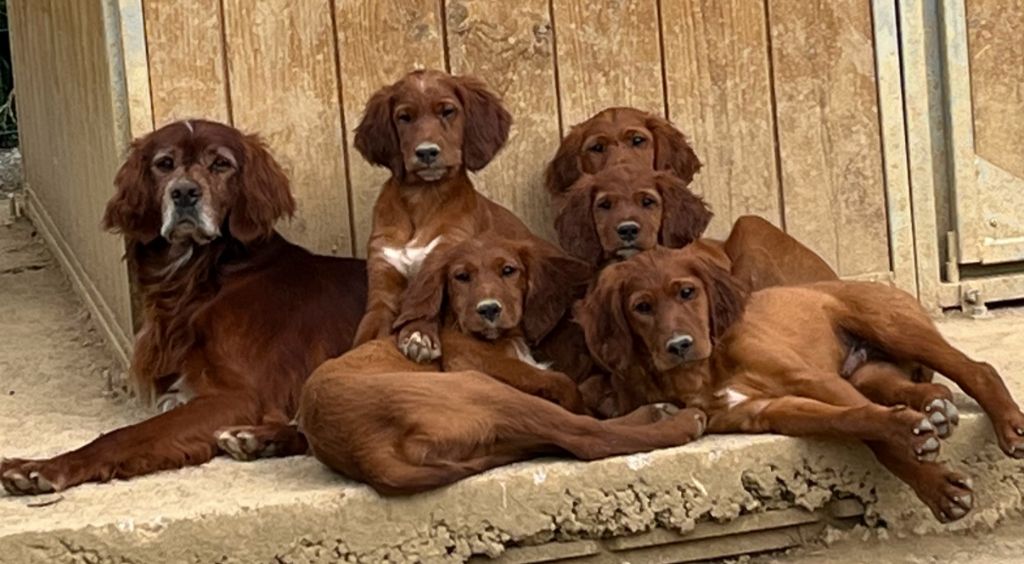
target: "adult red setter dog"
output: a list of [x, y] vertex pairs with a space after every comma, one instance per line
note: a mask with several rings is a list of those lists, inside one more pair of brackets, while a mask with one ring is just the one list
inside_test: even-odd
[[586, 265], [533, 243], [512, 241], [493, 233], [431, 254], [405, 294], [402, 316], [438, 316], [443, 309], [446, 322], [440, 338], [445, 350], [440, 363], [423, 364], [408, 360], [389, 338], [372, 341], [318, 367], [304, 388], [298, 421], [315, 456], [333, 469], [368, 484], [382, 494], [406, 494], [441, 486], [492, 467], [549, 453], [566, 453], [586, 460], [682, 444], [702, 434], [705, 416], [697, 410], [679, 411], [668, 405], [644, 406], [623, 419], [601, 421], [563, 409], [582, 410], [581, 400], [572, 379], [535, 362], [529, 346], [548, 332], [563, 315], [575, 293], [573, 286], [590, 278]]
[[[662, 117], [632, 108], [614, 107], [602, 111], [572, 128], [563, 140], [545, 172], [545, 186], [559, 215], [589, 214], [592, 202], [568, 201], [577, 182], [592, 189], [594, 184], [580, 179], [585, 175], [592, 175], [620, 165], [633, 165], [633, 169], [663, 171], [678, 178], [672, 191], [683, 190], [673, 199], [682, 205], [693, 197], [686, 188], [703, 166], [683, 133]], [[775, 285], [839, 279], [837, 274], [815, 253], [767, 221], [757, 216], [741, 216], [736, 221], [723, 247], [733, 263], [732, 272], [756, 289]], [[680, 246], [704, 230], [711, 214], [702, 214], [698, 206], [687, 209], [681, 208], [664, 226], [666, 230], [687, 235], [683, 237], [668, 237], [660, 243], [670, 247]], [[609, 258], [621, 258], [610, 246], [630, 243], [633, 233], [628, 224], [624, 224], [618, 240], [603, 240], [612, 254]], [[673, 196], [662, 189], [661, 196], [669, 205]], [[572, 238], [561, 237], [564, 245]], [[666, 206], [665, 213], [670, 214], [670, 207]], [[648, 184], [647, 178], [637, 178]], [[693, 220], [692, 226], [683, 223]]]
[[612, 373], [612, 384], [620, 413], [650, 402], [673, 402], [706, 411], [709, 432], [776, 433], [799, 436], [826, 436], [864, 441], [887, 468], [912, 487], [940, 521], [961, 519], [973, 506], [972, 490], [968, 478], [935, 461], [940, 445], [939, 436], [952, 430], [951, 391], [935, 382], [910, 382], [902, 371], [887, 363], [878, 363], [864, 378], [890, 382], [880, 388], [854, 385], [840, 374], [855, 343], [865, 342], [892, 361], [918, 363], [946, 375], [979, 403], [991, 420], [1002, 451], [1013, 457], [1024, 458], [1024, 417], [998, 374], [990, 365], [972, 360], [948, 344], [913, 297], [900, 290], [879, 284], [832, 281], [802, 286], [769, 288], [746, 296], [737, 281], [695, 246], [680, 250], [655, 249], [604, 269], [591, 292], [575, 311], [594, 356]]
[[172, 123], [135, 142], [115, 181], [117, 192], [106, 208], [104, 225], [127, 238], [127, 259], [137, 278], [143, 306], [143, 322], [135, 343], [130, 373], [142, 399], [156, 399], [162, 413], [144, 422], [105, 434], [83, 447], [47, 460], [4, 460], [0, 466], [0, 481], [11, 494], [35, 494], [65, 489], [86, 482], [125, 478], [206, 462], [218, 452], [214, 433], [222, 427], [260, 424], [285, 425], [295, 414], [302, 385], [316, 366], [348, 349], [365, 306], [366, 278], [364, 261], [317, 256], [283, 239], [274, 229], [276, 219], [292, 214], [295, 205], [282, 170], [257, 138], [222, 124], [199, 120]]
[[[370, 163], [390, 169], [392, 175], [383, 186], [374, 207], [368, 254], [369, 295], [366, 313], [357, 331], [356, 345], [394, 334], [402, 293], [429, 253], [492, 229], [512, 239], [528, 239], [534, 236], [513, 213], [477, 192], [467, 174], [484, 168], [504, 145], [512, 120], [496, 95], [477, 79], [430, 70], [417, 70], [372, 95], [356, 132], [355, 146]], [[404, 353], [413, 360], [427, 362], [440, 358], [439, 321], [422, 319], [401, 328], [397, 342]]]

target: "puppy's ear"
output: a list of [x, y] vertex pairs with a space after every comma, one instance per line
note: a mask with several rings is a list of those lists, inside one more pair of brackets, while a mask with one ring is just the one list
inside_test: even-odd
[[701, 259], [701, 267], [698, 272], [709, 298], [711, 338], [713, 342], [717, 342], [734, 323], [739, 320], [743, 313], [748, 294], [741, 282], [718, 264], [708, 259]]
[[651, 115], [647, 121], [647, 128], [652, 132], [655, 142], [655, 170], [671, 170], [680, 178], [688, 184], [692, 181], [694, 176], [701, 168], [702, 164], [682, 132], [661, 116]]
[[565, 195], [559, 205], [555, 220], [555, 229], [561, 246], [568, 254], [595, 265], [601, 264], [603, 256], [603, 249], [596, 228], [592, 206], [594, 184], [591, 177], [587, 175], [578, 180]]
[[689, 189], [686, 182], [667, 171], [655, 172], [655, 182], [663, 200], [663, 212], [660, 235], [662, 245], [671, 248], [682, 248], [699, 239], [712, 219], [713, 215], [706, 203]]
[[624, 274], [627, 269], [634, 266], [621, 263], [605, 268], [594, 285], [583, 300], [578, 301], [574, 308], [574, 319], [583, 329], [588, 349], [598, 362], [613, 374], [620, 374], [626, 371], [636, 363], [634, 337], [626, 317], [623, 293]]
[[280, 166], [267, 150], [265, 145], [259, 137], [254, 135], [243, 136], [243, 145], [245, 153], [238, 176], [237, 192], [236, 199], [229, 213], [228, 227], [233, 237], [245, 243], [268, 237], [273, 233], [275, 223], [281, 217], [294, 215], [296, 205], [290, 190], [289, 181]]
[[483, 168], [492, 160], [508, 139], [512, 118], [508, 111], [503, 106], [499, 97], [489, 89], [483, 81], [471, 76], [455, 77], [456, 91], [464, 107], [463, 163], [468, 170], [477, 171]]
[[554, 157], [548, 164], [545, 171], [545, 188], [550, 196], [555, 198], [569, 191], [571, 186], [579, 179], [582, 174], [579, 161], [579, 157], [584, 139], [584, 133], [582, 125], [577, 125], [571, 129], [567, 136], [562, 140]]
[[527, 340], [534, 344], [542, 340], [557, 324], [565, 315], [577, 295], [581, 294], [593, 275], [591, 266], [581, 261], [564, 255], [552, 245], [541, 240], [524, 243], [520, 248], [519, 254], [527, 272], [528, 285], [523, 314], [522, 325]]
[[426, 257], [418, 273], [411, 278], [409, 285], [403, 293], [398, 316], [392, 327], [392, 331], [397, 331], [412, 321], [433, 320], [440, 317], [446, 291], [448, 268], [451, 253], [447, 250], [435, 250]]
[[127, 158], [118, 171], [114, 180], [116, 192], [106, 207], [102, 221], [104, 229], [121, 233], [129, 240], [147, 243], [158, 237], [160, 233], [162, 216], [156, 187], [149, 172], [148, 156], [144, 153], [145, 139], [133, 141]]
[[367, 161], [374, 165], [387, 168], [396, 176], [402, 176], [404, 172], [404, 162], [401, 152], [399, 139], [392, 120], [394, 86], [387, 86], [377, 91], [370, 99], [365, 107], [362, 119], [355, 130], [354, 146]]

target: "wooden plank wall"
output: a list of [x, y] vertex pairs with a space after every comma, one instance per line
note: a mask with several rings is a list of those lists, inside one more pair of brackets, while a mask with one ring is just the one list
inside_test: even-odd
[[[846, 277], [891, 277], [894, 258], [910, 254], [890, 252], [885, 168], [875, 55], [872, 0], [521, 0], [513, 3], [482, 0], [323, 0], [246, 2], [242, 0], [143, 0], [155, 126], [177, 118], [207, 116], [263, 133], [292, 177], [300, 205], [298, 218], [283, 228], [288, 236], [321, 252], [363, 255], [372, 206], [386, 172], [369, 166], [352, 148], [352, 132], [371, 93], [411, 69], [429, 67], [479, 75], [501, 94], [516, 119], [508, 146], [476, 179], [482, 191], [516, 211], [539, 233], [551, 236], [551, 214], [540, 186], [543, 168], [567, 128], [609, 105], [630, 105], [667, 116], [689, 135], [706, 166], [692, 187], [706, 197], [717, 213], [709, 234], [724, 237], [736, 216], [760, 214], [806, 242]], [[905, 276], [898, 284], [914, 291], [915, 280]]]

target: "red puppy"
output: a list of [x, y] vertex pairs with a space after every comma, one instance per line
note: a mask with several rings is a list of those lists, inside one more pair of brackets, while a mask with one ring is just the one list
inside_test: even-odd
[[156, 398], [162, 414], [141, 423], [105, 434], [83, 447], [47, 460], [4, 460], [0, 466], [0, 483], [12, 494], [35, 494], [64, 489], [84, 482], [110, 480], [203, 463], [217, 453], [215, 431], [224, 426], [265, 424], [282, 426], [295, 415], [302, 383], [317, 365], [348, 350], [365, 303], [366, 286], [364, 261], [316, 256], [285, 240], [273, 230], [275, 221], [295, 210], [287, 179], [258, 138], [244, 134], [226, 125], [199, 120], [172, 123], [137, 141], [115, 179], [117, 192], [106, 208], [104, 226], [123, 233], [128, 242], [128, 260], [137, 279], [143, 307], [143, 323], [136, 340], [131, 366], [132, 379], [145, 400]]
[[863, 440], [891, 471], [910, 485], [941, 521], [960, 519], [971, 509], [973, 499], [968, 479], [934, 461], [939, 449], [939, 427], [951, 425], [951, 392], [939, 384], [906, 382], [903, 373], [891, 366], [886, 375], [900, 384], [902, 397], [874, 396], [851, 385], [840, 373], [855, 341], [865, 341], [892, 360], [919, 363], [946, 375], [979, 402], [992, 421], [1001, 447], [1009, 456], [1024, 457], [1024, 416], [993, 367], [971, 360], [947, 343], [911, 295], [880, 284], [831, 281], [796, 287], [778, 287], [752, 293], [748, 302], [739, 283], [696, 246], [680, 250], [656, 249], [604, 269], [591, 293], [576, 311], [593, 355], [612, 373], [612, 385], [620, 412], [654, 401], [670, 401], [704, 410], [709, 415], [709, 430], [716, 433], [739, 432], [826, 436]]

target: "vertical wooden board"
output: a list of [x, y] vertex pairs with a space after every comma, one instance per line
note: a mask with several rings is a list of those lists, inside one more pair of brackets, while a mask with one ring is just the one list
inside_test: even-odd
[[543, 189], [543, 166], [556, 151], [560, 138], [554, 68], [553, 47], [549, 6], [547, 0], [527, 0], [516, 2], [495, 2], [488, 0], [449, 0], [446, 9], [450, 65], [452, 73], [477, 75], [503, 97], [503, 102], [515, 118], [508, 143], [498, 156], [477, 178], [478, 188], [519, 215], [535, 233], [553, 239], [553, 215], [548, 197]]
[[769, 52], [764, 4], [749, 0], [680, 0], [662, 2], [662, 20], [667, 98], [670, 117], [688, 136], [704, 166], [691, 187], [702, 194], [716, 214], [708, 232], [711, 236], [726, 237], [736, 217], [746, 214], [757, 214], [781, 226], [774, 120], [771, 93]]
[[770, 0], [769, 14], [785, 217], [788, 231], [817, 252], [844, 276], [889, 272], [890, 268], [874, 54], [870, 3], [866, 0]]
[[659, 42], [658, 9], [656, 0], [552, 0], [559, 81], [560, 106], [565, 130], [609, 106], [632, 106], [659, 114], [664, 114], [661, 54]]
[[230, 121], [224, 65], [223, 24], [221, 17], [220, 0], [143, 0], [154, 124], [157, 128], [173, 120], [200, 117], [225, 122]]
[[247, 0], [224, 0], [224, 10], [231, 106], [235, 124], [244, 130], [260, 132], [289, 176], [298, 207], [295, 218], [280, 225], [281, 230], [288, 238], [318, 252], [350, 256], [352, 247], [344, 164], [342, 123], [330, 0], [305, 1], [297, 3], [286, 0], [251, 2]]
[[354, 148], [352, 131], [361, 119], [366, 102], [376, 90], [397, 80], [410, 70], [421, 68], [446, 69], [438, 0], [336, 0], [336, 20], [339, 64], [342, 81], [348, 163], [355, 251], [358, 256], [365, 256], [367, 243], [372, 226], [372, 210], [381, 186], [391, 173], [383, 169], [371, 167]]
[[965, 3], [968, 35], [970, 80], [973, 108], [975, 144], [978, 154], [1017, 177], [1024, 178], [1024, 67], [1024, 0], [972, 0]]

